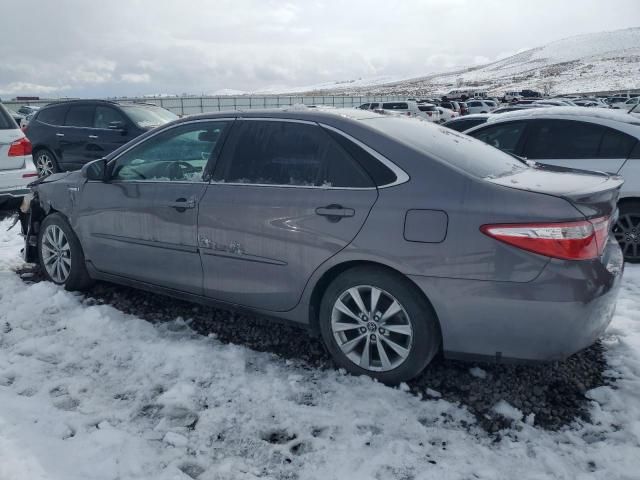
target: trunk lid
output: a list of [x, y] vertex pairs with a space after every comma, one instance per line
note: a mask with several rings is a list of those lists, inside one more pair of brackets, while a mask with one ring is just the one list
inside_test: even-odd
[[599, 172], [586, 171], [561, 167], [536, 164], [536, 166], [516, 173], [495, 178], [487, 178], [488, 182], [510, 188], [535, 192], [564, 198], [577, 208], [585, 217], [589, 218], [603, 216], [611, 216], [616, 209], [621, 187], [624, 182], [621, 176]]

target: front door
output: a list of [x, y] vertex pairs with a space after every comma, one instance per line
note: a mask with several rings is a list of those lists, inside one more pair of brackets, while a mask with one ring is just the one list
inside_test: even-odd
[[274, 311], [288, 311], [297, 304], [312, 273], [324, 262], [349, 244], [361, 228], [377, 197], [377, 190], [373, 182], [360, 167], [321, 127], [314, 123], [258, 119], [237, 120], [226, 144], [222, 157], [215, 170], [214, 177], [200, 203], [198, 236], [204, 272], [204, 294], [212, 298], [235, 304]]
[[76, 229], [83, 245], [87, 261], [100, 271], [176, 290], [202, 294], [202, 269], [197, 242], [197, 219], [199, 203], [206, 189], [203, 173], [220, 135], [229, 122], [211, 121], [196, 121], [174, 126], [146, 139], [110, 162], [111, 178], [109, 182], [87, 182], [79, 197]]
[[91, 104], [84, 104], [80, 103], [71, 105], [66, 114], [64, 127], [61, 129], [56, 134], [61, 152], [61, 169], [77, 169], [87, 162], [86, 149], [93, 131], [93, 127], [95, 106]]

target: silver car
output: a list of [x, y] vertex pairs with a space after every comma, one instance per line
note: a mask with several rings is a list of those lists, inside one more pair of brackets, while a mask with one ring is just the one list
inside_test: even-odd
[[87, 289], [96, 278], [191, 300], [245, 310], [302, 324], [321, 336], [338, 365], [355, 374], [368, 374], [390, 384], [417, 376], [439, 351], [452, 358], [559, 360], [591, 344], [602, 333], [611, 319], [622, 272], [622, 253], [609, 234], [622, 180], [614, 175], [534, 167], [458, 132], [428, 122], [358, 110], [297, 109], [206, 114], [182, 119], [149, 132], [76, 172], [55, 174], [38, 181], [25, 228], [27, 261], [39, 261], [50, 280], [71, 289]]
[[469, 135], [522, 158], [550, 165], [614, 173], [622, 176], [625, 182], [621, 190], [619, 205], [620, 213], [614, 232], [621, 244], [625, 259], [630, 262], [640, 262], [640, 119], [634, 115], [617, 111], [576, 107], [558, 107], [512, 112], [497, 116], [491, 116], [485, 124], [465, 131]]

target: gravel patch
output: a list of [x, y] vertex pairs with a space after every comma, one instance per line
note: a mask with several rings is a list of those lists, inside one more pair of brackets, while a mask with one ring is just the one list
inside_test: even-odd
[[[504, 411], [514, 412], [526, 422], [548, 430], [557, 430], [577, 420], [589, 422], [587, 391], [609, 383], [604, 373], [607, 366], [602, 345], [598, 343], [564, 361], [540, 365], [489, 364], [460, 362], [436, 358], [421, 376], [408, 383], [408, 390], [426, 400], [440, 398], [463, 405], [476, 416], [479, 425], [488, 432], [497, 434], [501, 429], [511, 426], [515, 416]], [[125, 313], [131, 314], [151, 322], [165, 322], [181, 318], [196, 332], [203, 335], [213, 335], [222, 342], [242, 345], [257, 351], [273, 353], [283, 358], [302, 362], [310, 368], [336, 368], [320, 339], [309, 337], [304, 329], [255, 316], [195, 304], [125, 287], [99, 282], [85, 295], [87, 304], [108, 304]], [[38, 268], [30, 267], [18, 272], [26, 283], [44, 280]]]

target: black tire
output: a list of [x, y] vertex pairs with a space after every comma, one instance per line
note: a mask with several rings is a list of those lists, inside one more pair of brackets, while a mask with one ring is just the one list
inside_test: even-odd
[[619, 206], [619, 215], [618, 220], [613, 229], [614, 234], [619, 243], [623, 253], [625, 261], [631, 263], [640, 263], [640, 200], [623, 201]]
[[33, 161], [38, 173], [38, 177], [43, 177], [60, 171], [55, 155], [49, 150], [45, 148], [42, 148], [33, 153]]
[[[324, 342], [338, 366], [355, 375], [368, 375], [386, 384], [394, 385], [411, 379], [420, 374], [438, 352], [441, 344], [441, 335], [438, 320], [431, 306], [414, 284], [399, 274], [375, 267], [363, 266], [347, 270], [334, 279], [324, 293], [319, 310], [319, 327]], [[362, 367], [362, 360], [358, 365], [344, 353], [335, 336], [347, 335], [345, 332], [334, 333], [332, 326], [332, 317], [337, 300], [344, 298], [348, 290], [359, 285], [364, 295], [361, 300], [367, 304], [367, 288], [374, 287], [396, 300], [405, 309], [397, 314], [411, 326], [412, 335], [410, 344], [405, 346], [409, 353], [403, 361], [399, 354], [395, 360], [401, 362], [386, 370], [378, 371]], [[380, 320], [367, 317], [366, 325], [357, 322], [358, 328], [350, 328], [350, 335], [356, 336], [363, 335], [362, 353], [370, 344], [374, 350], [368, 350], [367, 363], [371, 358], [372, 368], [382, 368], [382, 356], [379, 352], [381, 348], [391, 355], [386, 359], [388, 364], [391, 356], [395, 356], [395, 350], [389, 348], [388, 338], [397, 334], [388, 331], [384, 332], [382, 326], [393, 327]], [[348, 323], [356, 321], [344, 316], [339, 319], [345, 319]], [[343, 337], [343, 346], [351, 339]], [[371, 338], [380, 338], [385, 342]]]
[[[53, 213], [45, 218], [41, 224], [38, 239], [38, 255], [41, 267], [45, 275], [48, 280], [59, 285], [64, 285], [65, 289], [70, 291], [79, 290], [85, 290], [91, 286], [93, 282], [86, 268], [84, 255], [79, 241], [73, 230], [64, 216], [58, 213]], [[55, 227], [62, 231], [65, 242], [60, 242], [69, 247], [63, 250], [68, 252], [66, 267], [69, 273], [62, 278], [57, 278], [44, 263], [51, 259], [51, 249], [47, 247], [49, 240], [44, 237], [57, 231]]]

